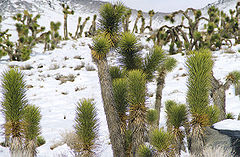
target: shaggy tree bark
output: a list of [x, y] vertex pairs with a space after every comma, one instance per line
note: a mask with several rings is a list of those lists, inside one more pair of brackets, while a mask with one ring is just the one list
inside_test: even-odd
[[162, 71], [164, 72], [161, 72], [156, 80], [157, 80], [157, 86], [156, 93], [155, 108], [157, 112], [157, 124], [156, 122], [155, 128], [158, 128], [159, 126], [160, 115], [161, 109], [162, 92], [164, 87], [165, 82], [166, 72]]
[[104, 109], [106, 116], [108, 126], [113, 152], [114, 157], [123, 157], [125, 156], [124, 145], [124, 139], [121, 133], [120, 124], [120, 120], [116, 110], [115, 105], [112, 86], [111, 77], [109, 73], [109, 69], [108, 65], [107, 60], [105, 57], [104, 59], [98, 60], [96, 60], [98, 69], [98, 74], [100, 82], [101, 88], [101, 92], [103, 101]]
[[215, 105], [219, 108], [220, 112], [219, 120], [224, 120], [226, 115], [226, 104], [225, 106], [226, 96], [225, 91], [229, 89], [230, 85], [234, 82], [230, 79], [229, 79], [223, 84], [220, 83], [213, 75], [212, 73], [212, 79], [211, 81], [212, 87], [210, 95], [212, 97], [214, 104]]

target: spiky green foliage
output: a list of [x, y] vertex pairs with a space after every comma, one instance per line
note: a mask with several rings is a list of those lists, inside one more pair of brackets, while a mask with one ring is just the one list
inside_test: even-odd
[[28, 141], [32, 140], [35, 141], [40, 134], [40, 121], [41, 119], [40, 108], [33, 105], [27, 105], [26, 109], [25, 107], [23, 122], [24, 122], [24, 127], [23, 131], [25, 139]]
[[106, 55], [110, 50], [110, 46], [109, 42], [105, 37], [101, 36], [96, 36], [98, 37], [93, 38], [93, 48], [92, 55], [94, 59], [98, 59], [99, 60], [106, 57]]
[[36, 142], [37, 146], [38, 147], [44, 145], [46, 142], [46, 140], [41, 136], [37, 136], [37, 144]]
[[219, 121], [220, 110], [219, 109], [216, 105], [212, 106], [209, 106], [208, 109], [209, 120], [209, 124], [212, 125], [217, 122]]
[[129, 128], [131, 129], [132, 133], [132, 139], [133, 143], [132, 152], [133, 154], [137, 152], [139, 146], [143, 144], [144, 142], [144, 137], [146, 133], [146, 109], [145, 105], [146, 91], [146, 75], [140, 70], [133, 70], [128, 73], [127, 81], [128, 83], [128, 100], [130, 108], [129, 111]]
[[109, 70], [112, 80], [113, 80], [117, 78], [123, 78], [124, 76], [124, 72], [119, 68], [121, 67], [116, 66], [112, 66], [112, 68], [111, 66]]
[[75, 131], [79, 139], [80, 145], [81, 150], [75, 150], [78, 152], [87, 152], [88, 154], [92, 154], [97, 143], [99, 126], [99, 121], [97, 117], [97, 111], [95, 107], [95, 105], [92, 100], [88, 99], [84, 99], [78, 102], [76, 110], [75, 125], [74, 124]]
[[118, 52], [121, 54], [120, 63], [127, 69], [125, 70], [141, 69], [142, 63], [142, 61], [139, 50], [140, 51], [141, 50], [140, 45], [139, 39], [132, 33], [126, 32], [125, 31], [122, 35], [118, 45], [119, 47]]
[[183, 141], [183, 140], [185, 136], [184, 132], [181, 129], [180, 131], [180, 127], [182, 127], [186, 125], [188, 121], [187, 118], [187, 109], [185, 104], [179, 104], [172, 100], [169, 100], [165, 102], [166, 111], [165, 111], [167, 114], [167, 123], [168, 131], [172, 132], [172, 134], [173, 134], [176, 146], [177, 146], [176, 149], [179, 155], [180, 155], [182, 149], [184, 144]]
[[171, 133], [167, 132], [162, 129], [159, 130], [157, 129], [153, 131], [150, 136], [150, 144], [153, 145], [153, 146], [157, 151], [159, 155], [165, 155], [169, 156], [174, 155], [174, 147], [173, 142], [174, 144], [173, 135]]
[[157, 111], [154, 109], [149, 109], [148, 111], [147, 109], [146, 118], [147, 122], [151, 125], [152, 125], [156, 122], [157, 118]]
[[234, 116], [234, 114], [232, 113], [227, 113], [226, 115], [226, 119], [235, 119]]
[[126, 129], [126, 122], [127, 116], [126, 114], [128, 105], [127, 96], [128, 96], [127, 89], [127, 80], [124, 78], [113, 79], [113, 94], [116, 106], [116, 109], [118, 113], [122, 124], [121, 123], [121, 128], [124, 132]]
[[187, 102], [189, 106], [191, 114], [194, 115], [202, 115], [207, 113], [209, 101], [209, 91], [211, 87], [211, 73], [213, 65], [212, 56], [210, 51], [208, 50], [203, 49], [203, 50], [192, 52], [192, 54], [187, 58], [186, 65], [188, 73], [187, 88], [188, 86], [187, 97]]
[[128, 73], [127, 81], [128, 79], [128, 83], [129, 89], [128, 87], [129, 97], [129, 101], [130, 105], [134, 106], [137, 105], [144, 105], [145, 101], [146, 93], [146, 75], [140, 70], [133, 70]]
[[138, 157], [152, 157], [153, 155], [152, 150], [148, 147], [145, 145], [141, 145], [138, 150]]
[[160, 63], [163, 62], [165, 56], [163, 51], [161, 47], [157, 46], [155, 46], [151, 52], [147, 54], [147, 56], [145, 58], [143, 70], [146, 75], [147, 75], [147, 79], [150, 80], [153, 78], [153, 74], [157, 69], [158, 68]]
[[187, 120], [187, 109], [185, 105], [183, 104], [178, 104], [174, 101], [173, 100], [169, 100], [165, 102], [165, 104], [167, 116], [168, 125], [169, 125], [177, 129], [178, 129], [182, 126], [184, 126], [184, 124]]
[[22, 120], [24, 115], [24, 111], [26, 107], [27, 103], [26, 94], [26, 84], [25, 82], [23, 73], [16, 69], [11, 69], [2, 73], [2, 77], [1, 81], [2, 81], [1, 87], [2, 85], [2, 90], [3, 98], [1, 102], [2, 109], [1, 110], [4, 116], [5, 120], [4, 128], [5, 130], [5, 134], [14, 138], [14, 137], [18, 137], [22, 136]]
[[115, 4], [107, 3], [101, 6], [99, 13], [100, 15], [99, 24], [100, 22], [100, 28], [103, 33], [105, 36], [109, 41], [113, 47], [115, 46], [118, 40], [118, 35], [120, 31], [121, 26], [121, 22], [122, 16], [123, 16], [125, 11], [125, 6], [121, 3], [119, 2]]

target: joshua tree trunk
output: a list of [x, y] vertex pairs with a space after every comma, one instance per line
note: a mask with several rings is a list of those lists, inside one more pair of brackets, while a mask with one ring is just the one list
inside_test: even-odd
[[95, 61], [97, 62], [99, 81], [100, 79], [101, 91], [103, 101], [104, 109], [106, 116], [108, 126], [113, 152], [114, 157], [123, 157], [125, 156], [124, 145], [124, 141], [123, 137], [121, 133], [120, 124], [121, 124], [116, 110], [115, 105], [112, 86], [111, 77], [109, 73], [109, 69], [108, 65], [107, 60], [106, 58], [103, 59]]
[[157, 83], [156, 96], [155, 104], [155, 108], [157, 112], [157, 122], [155, 126], [156, 129], [157, 127], [158, 129], [159, 125], [160, 116], [161, 108], [162, 92], [164, 87], [165, 82], [166, 72], [164, 72], [164, 71], [160, 73], [157, 79]]
[[226, 115], [225, 103], [226, 97], [225, 91], [229, 89], [230, 85], [233, 83], [230, 79], [225, 82], [225, 84], [221, 84], [212, 74], [212, 79], [211, 81], [212, 85], [211, 94], [210, 94], [213, 100], [215, 106], [216, 104], [220, 111], [219, 121], [220, 120], [224, 120]]
[[65, 14], [64, 17], [64, 39], [67, 40], [68, 38], [68, 34], [67, 31], [68, 33], [67, 28], [67, 14]]

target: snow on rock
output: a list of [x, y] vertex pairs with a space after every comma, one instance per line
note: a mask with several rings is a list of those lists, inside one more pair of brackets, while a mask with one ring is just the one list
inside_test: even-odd
[[236, 131], [240, 131], [240, 121], [238, 120], [237, 120], [228, 119], [224, 120], [214, 124], [213, 127], [218, 130], [227, 130]]

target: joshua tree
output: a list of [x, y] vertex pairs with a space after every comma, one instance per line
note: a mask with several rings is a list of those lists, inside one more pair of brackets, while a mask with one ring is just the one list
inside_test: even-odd
[[97, 142], [96, 144], [98, 137], [99, 121], [97, 117], [97, 111], [94, 105], [96, 105], [89, 99], [84, 99], [79, 102], [78, 102], [76, 111], [75, 124], [74, 126], [76, 134], [78, 138], [79, 144], [78, 146], [75, 146], [76, 152], [78, 152], [77, 156], [82, 156], [87, 157], [94, 156], [94, 149], [96, 148]]
[[100, 28], [101, 32], [104, 34], [105, 38], [107, 38], [111, 45], [111, 47], [115, 47], [118, 40], [119, 33], [121, 28], [121, 20], [124, 14], [125, 10], [125, 6], [121, 3], [114, 4], [114, 5], [110, 3], [106, 3], [105, 5], [101, 6], [100, 11], [100, 20], [99, 18]]
[[154, 10], [150, 10], [148, 13], [150, 18], [149, 26], [147, 26], [151, 32], [153, 30], [152, 27], [152, 19], [155, 14]]
[[[120, 119], [117, 112], [116, 108], [116, 104], [114, 100], [113, 90], [112, 85], [111, 77], [109, 73], [109, 67], [108, 65], [106, 56], [110, 49], [110, 45], [108, 40], [104, 37], [103, 36], [101, 37], [97, 37], [93, 39], [93, 46], [89, 46], [91, 50], [93, 59], [94, 59], [97, 65], [98, 69], [98, 74], [100, 82], [101, 88], [101, 92], [103, 101], [104, 109], [105, 112], [109, 130], [111, 143], [112, 145], [113, 153], [115, 157], [121, 156], [125, 156], [124, 144], [124, 140], [122, 135], [121, 132], [121, 126]], [[110, 5], [109, 3], [110, 7], [113, 7]]]
[[57, 45], [60, 41], [61, 40], [61, 36], [59, 34], [59, 32], [58, 32], [61, 25], [61, 23], [59, 22], [54, 23], [53, 20], [50, 24], [50, 29], [51, 29], [50, 33], [51, 37], [50, 42], [51, 43], [50, 50], [51, 50], [55, 49]]
[[183, 132], [180, 128], [180, 127], [184, 127], [187, 123], [187, 109], [185, 105], [183, 104], [178, 104], [175, 102], [171, 100], [165, 102], [167, 117], [167, 123], [168, 131], [172, 133], [174, 137], [176, 148], [177, 154], [180, 155], [181, 155], [181, 150], [186, 148], [184, 146], [183, 140], [185, 136], [184, 130]]
[[140, 33], [144, 33], [145, 28], [146, 30], [145, 23], [145, 18], [142, 16], [141, 20], [142, 18], [142, 24], [140, 29]]
[[158, 72], [156, 80], [157, 82], [156, 95], [155, 104], [155, 108], [157, 112], [158, 117], [157, 118], [157, 122], [155, 128], [158, 128], [159, 126], [160, 115], [162, 104], [161, 106], [162, 97], [162, 93], [165, 83], [165, 78], [168, 72], [170, 72], [175, 68], [177, 63], [176, 59], [168, 57], [164, 59], [163, 63], [159, 65]]
[[123, 25], [123, 28], [124, 32], [128, 32], [129, 30], [129, 23], [131, 22], [130, 19], [132, 13], [131, 9], [128, 9], [125, 13], [123, 19], [122, 17], [123, 23], [122, 21]]
[[209, 106], [209, 97], [211, 86], [211, 80], [212, 76], [211, 74], [213, 63], [211, 53], [209, 50], [199, 50], [201, 51], [192, 52], [191, 56], [187, 57], [186, 65], [188, 72], [188, 76], [187, 85], [188, 89], [187, 94], [187, 103], [189, 107], [192, 117], [191, 124], [192, 130], [189, 137], [189, 145], [190, 151], [194, 154], [196, 153], [201, 154], [200, 150], [204, 147], [204, 131], [206, 127], [216, 120], [211, 118], [219, 118], [213, 115], [218, 112], [215, 112], [213, 107]]
[[140, 9], [137, 14], [137, 15], [134, 25], [132, 32], [138, 33], [138, 26], [137, 28], [138, 21], [142, 16], [142, 12]]
[[1, 83], [3, 98], [1, 104], [2, 108], [2, 112], [4, 116], [5, 120], [4, 129], [5, 130], [6, 144], [10, 141], [10, 151], [12, 156], [16, 156], [16, 154], [21, 153], [23, 148], [22, 144], [23, 128], [23, 124], [24, 112], [27, 105], [26, 92], [26, 85], [24, 80], [24, 76], [21, 72], [16, 69], [11, 69], [7, 71], [5, 71], [2, 75], [2, 85]]
[[90, 20], [90, 17], [87, 17], [83, 23], [84, 24], [80, 25], [80, 31], [77, 37], [82, 37], [83, 30], [88, 20]]
[[70, 10], [69, 5], [63, 4], [62, 5], [64, 17], [64, 39], [67, 40], [68, 38], [67, 22], [67, 19], [69, 14], [72, 15], [74, 14], [74, 11], [72, 10]]
[[40, 123], [41, 117], [40, 112], [40, 108], [33, 105], [27, 105], [26, 110], [25, 108], [23, 122], [24, 123], [23, 128], [23, 133], [25, 140], [25, 146], [26, 156], [31, 157], [35, 157], [37, 153], [36, 149], [37, 147], [37, 138], [40, 134]]
[[93, 17], [92, 25], [90, 27], [88, 32], [88, 36], [95, 36], [96, 32], [96, 20], [97, 16], [96, 13]]

